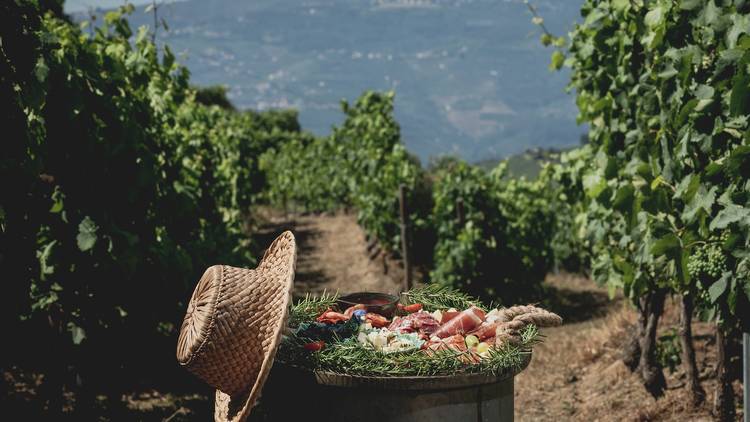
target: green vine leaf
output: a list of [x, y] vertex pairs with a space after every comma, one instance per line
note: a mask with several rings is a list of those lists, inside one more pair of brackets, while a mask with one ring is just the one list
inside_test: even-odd
[[716, 303], [721, 296], [727, 289], [728, 284], [731, 272], [726, 272], [722, 277], [711, 285], [708, 290], [711, 302]]
[[87, 338], [85, 330], [81, 327], [72, 322], [68, 322], [68, 328], [71, 334], [71, 338], [74, 345], [79, 345]]
[[747, 75], [738, 75], [734, 78], [733, 83], [734, 86], [731, 92], [730, 99], [730, 106], [729, 108], [731, 116], [740, 116], [750, 113], [750, 75], [746, 74]]
[[663, 7], [661, 6], [657, 6], [652, 9], [647, 13], [645, 17], [644, 22], [648, 27], [653, 28], [659, 26], [663, 24], [665, 19]]
[[675, 251], [679, 251], [681, 247], [681, 242], [679, 238], [674, 234], [671, 233], [655, 241], [651, 249], [651, 253], [655, 256], [659, 256], [667, 254]]
[[554, 51], [551, 56], [551, 59], [549, 67], [550, 70], [558, 70], [563, 66], [565, 59], [565, 57], [563, 53], [559, 51]]
[[703, 4], [703, 0], [684, 0], [679, 3], [679, 5], [680, 9], [685, 10], [693, 10]]
[[78, 247], [81, 251], [87, 251], [93, 248], [97, 240], [97, 234], [98, 226], [87, 215], [79, 225], [79, 232], [76, 239]]
[[732, 26], [727, 32], [726, 39], [727, 39], [726, 43], [728, 48], [735, 48], [737, 44], [737, 41], [740, 35], [750, 33], [750, 15], [744, 14], [738, 14], [736, 13], [731, 15]]
[[750, 227], [750, 208], [746, 208], [735, 204], [728, 204], [725, 208], [721, 210], [711, 222], [709, 226], [710, 230], [719, 230], [727, 228], [730, 224], [737, 223], [743, 227]]
[[44, 57], [39, 57], [37, 61], [36, 65], [34, 69], [34, 73], [38, 81], [44, 83], [49, 73], [49, 68], [46, 63]]
[[701, 185], [692, 199], [685, 207], [681, 218], [687, 222], [693, 222], [701, 210], [710, 215], [712, 206], [713, 206], [716, 200], [716, 193], [718, 189], [718, 186], [713, 186], [708, 189]]

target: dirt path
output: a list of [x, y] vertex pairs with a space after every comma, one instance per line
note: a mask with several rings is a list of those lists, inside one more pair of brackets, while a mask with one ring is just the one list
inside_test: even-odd
[[294, 295], [298, 297], [308, 293], [319, 294], [324, 291], [346, 293], [356, 291], [373, 291], [395, 293], [399, 291], [399, 282], [384, 273], [383, 264], [378, 260], [370, 260], [366, 246], [365, 234], [357, 224], [355, 216], [346, 214], [299, 216], [289, 220], [277, 218], [272, 220], [264, 230], [269, 236], [278, 234], [283, 229], [291, 229], [295, 234], [299, 247], [295, 282]]

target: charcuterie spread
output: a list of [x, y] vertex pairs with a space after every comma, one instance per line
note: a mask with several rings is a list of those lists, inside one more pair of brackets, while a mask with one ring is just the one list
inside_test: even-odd
[[540, 341], [539, 328], [561, 325], [562, 320], [558, 315], [533, 305], [487, 308], [476, 300], [459, 292], [433, 285], [402, 293], [394, 315], [390, 318], [380, 314], [371, 304], [357, 303], [342, 309], [335, 296], [307, 297], [292, 307], [289, 325], [277, 358], [284, 363], [311, 369], [354, 375], [385, 376], [450, 375], [459, 373], [500, 372], [511, 370], [522, 363], [534, 344]]

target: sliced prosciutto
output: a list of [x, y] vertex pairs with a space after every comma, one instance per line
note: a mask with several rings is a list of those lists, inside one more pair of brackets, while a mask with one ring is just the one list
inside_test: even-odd
[[429, 312], [419, 311], [402, 318], [398, 317], [395, 318], [388, 328], [389, 330], [401, 333], [417, 332], [424, 336], [429, 336], [440, 328], [439, 323]]
[[370, 323], [373, 327], [380, 328], [388, 326], [388, 319], [381, 315], [374, 313], [366, 313], [365, 318], [366, 322]]
[[425, 352], [429, 355], [433, 355], [437, 352], [442, 351], [449, 350], [460, 353], [457, 357], [465, 363], [473, 364], [481, 362], [481, 356], [474, 350], [469, 350], [466, 345], [464, 336], [457, 334], [443, 339], [433, 339], [426, 345]]
[[324, 312], [316, 318], [316, 321], [325, 323], [334, 324], [340, 321], [349, 321], [350, 317], [338, 312], [332, 311], [330, 308]]
[[441, 326], [434, 334], [440, 338], [444, 338], [459, 334], [463, 335], [474, 330], [481, 325], [485, 318], [485, 313], [479, 308], [473, 306], [470, 308], [465, 310]]
[[497, 328], [500, 323], [496, 322], [491, 322], [485, 321], [478, 327], [472, 331], [468, 333], [476, 336], [481, 341], [494, 337], [496, 333]]
[[433, 351], [448, 350], [452, 350], [462, 352], [468, 350], [465, 343], [465, 339], [461, 334], [456, 334], [442, 339], [438, 339], [434, 338], [426, 344], [426, 348]]
[[457, 316], [462, 312], [459, 311], [446, 311], [442, 312], [442, 317], [440, 323], [441, 325], [445, 324], [449, 321]]

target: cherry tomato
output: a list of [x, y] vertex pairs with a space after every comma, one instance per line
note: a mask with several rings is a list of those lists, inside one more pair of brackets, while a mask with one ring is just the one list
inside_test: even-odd
[[372, 313], [367, 313], [365, 316], [367, 322], [368, 322], [374, 327], [379, 328], [384, 327], [388, 325], [388, 319], [378, 314]]
[[403, 309], [405, 312], [412, 313], [420, 311], [423, 307], [422, 304], [417, 303], [409, 305], [403, 306]]
[[321, 340], [322, 341], [319, 341], [308, 343], [304, 345], [304, 348], [309, 351], [318, 351], [322, 349], [325, 345], [325, 342]]

